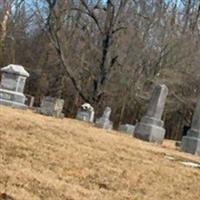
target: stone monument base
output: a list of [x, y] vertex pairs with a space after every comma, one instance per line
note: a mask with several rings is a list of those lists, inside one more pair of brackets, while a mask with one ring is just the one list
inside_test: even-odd
[[188, 132], [188, 135], [183, 137], [182, 139], [181, 146], [181, 150], [185, 152], [193, 154], [200, 155], [200, 133], [194, 130], [190, 129]]
[[160, 144], [163, 142], [165, 134], [165, 129], [161, 126], [163, 126], [163, 121], [148, 117], [144, 117], [141, 121], [142, 122], [137, 123], [134, 131], [134, 135], [135, 137], [145, 141], [147, 141]]
[[112, 130], [113, 128], [113, 124], [110, 120], [106, 120], [102, 118], [100, 118], [96, 120], [95, 125], [96, 127], [101, 128], [108, 130]]
[[14, 107], [19, 108], [27, 108], [27, 107], [24, 103], [26, 98], [24, 94], [17, 92], [1, 89], [0, 90], [0, 104], [2, 105]]

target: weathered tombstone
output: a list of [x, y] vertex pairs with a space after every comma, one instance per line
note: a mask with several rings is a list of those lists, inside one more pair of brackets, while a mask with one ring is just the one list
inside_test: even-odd
[[106, 107], [102, 116], [102, 117], [96, 120], [95, 125], [97, 127], [109, 130], [112, 130], [113, 126], [113, 124], [110, 120], [111, 111], [112, 111], [110, 107]]
[[94, 121], [94, 108], [88, 103], [84, 103], [80, 108], [77, 113], [76, 118], [77, 119], [79, 120], [93, 123]]
[[200, 155], [200, 97], [197, 102], [197, 103], [193, 117], [192, 122], [191, 128], [188, 130], [187, 135], [182, 138], [181, 146], [181, 150], [188, 153]]
[[122, 132], [133, 135], [135, 128], [135, 126], [130, 124], [123, 124], [121, 125], [120, 125], [118, 130], [121, 132]]
[[134, 135], [135, 137], [146, 141], [158, 143], [162, 143], [165, 135], [165, 130], [163, 127], [164, 123], [161, 119], [163, 113], [167, 95], [168, 93], [168, 88], [164, 85], [158, 85], [154, 90], [151, 98], [150, 101], [146, 115], [142, 118], [140, 122], [136, 124]]
[[57, 117], [61, 118], [65, 116], [64, 115], [62, 112], [64, 104], [64, 100], [62, 99], [46, 96], [44, 97], [43, 98], [39, 109], [37, 109], [37, 112], [44, 115], [50, 116]]
[[22, 108], [26, 108], [25, 102], [26, 98], [24, 94], [23, 93], [27, 77], [29, 77], [29, 73], [25, 70], [23, 66], [11, 64], [1, 69], [2, 75], [0, 86], [0, 104], [5, 105]]

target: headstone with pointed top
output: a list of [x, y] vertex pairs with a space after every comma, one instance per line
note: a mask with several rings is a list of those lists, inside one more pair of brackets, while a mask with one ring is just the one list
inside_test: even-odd
[[192, 122], [191, 128], [188, 130], [187, 135], [182, 138], [181, 146], [181, 150], [188, 153], [200, 155], [200, 98], [199, 96], [197, 103], [194, 113], [193, 117]]
[[15, 107], [24, 108], [28, 107], [25, 104], [26, 98], [24, 94], [23, 95], [26, 80], [29, 76], [29, 73], [25, 70], [23, 66], [11, 64], [1, 69], [2, 76], [0, 86], [0, 104]]
[[110, 120], [110, 116], [112, 111], [110, 107], [106, 107], [102, 116], [102, 117], [96, 120], [95, 125], [97, 127], [109, 130], [112, 130], [113, 128], [113, 124]]
[[157, 85], [154, 90], [148, 106], [148, 109], [146, 115], [142, 118], [140, 122], [136, 124], [134, 135], [137, 138], [147, 141], [157, 143], [162, 143], [164, 139], [165, 134], [165, 130], [163, 127], [164, 123], [161, 119], [163, 113], [167, 95], [168, 93], [168, 89], [166, 85]]

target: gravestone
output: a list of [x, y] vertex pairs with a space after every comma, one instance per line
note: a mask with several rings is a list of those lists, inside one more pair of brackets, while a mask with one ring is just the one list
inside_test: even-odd
[[120, 126], [118, 130], [121, 132], [122, 132], [133, 135], [134, 134], [135, 126], [130, 124], [124, 124], [120, 125]]
[[113, 124], [110, 120], [111, 111], [112, 111], [110, 107], [106, 107], [102, 116], [102, 117], [96, 120], [95, 125], [96, 127], [105, 129], [110, 130], [114, 129], [113, 128]]
[[26, 108], [27, 107], [25, 104], [26, 98], [24, 94], [23, 95], [25, 84], [27, 77], [29, 77], [29, 73], [25, 70], [23, 66], [11, 64], [1, 69], [2, 76], [0, 86], [0, 104], [5, 105], [22, 108]]
[[88, 103], [84, 103], [80, 108], [77, 113], [76, 118], [77, 119], [79, 120], [93, 123], [94, 121], [94, 113], [95, 115], [94, 111], [94, 108]]
[[182, 138], [181, 146], [181, 150], [188, 153], [200, 155], [200, 97], [197, 102], [197, 104], [194, 113], [193, 117], [192, 122], [191, 128], [188, 130], [187, 135]]
[[167, 95], [168, 93], [168, 88], [164, 85], [157, 85], [154, 90], [148, 106], [148, 109], [146, 115], [142, 118], [140, 122], [136, 124], [134, 135], [135, 137], [146, 141], [158, 143], [162, 143], [165, 135], [165, 130], [163, 127], [164, 123], [161, 119], [163, 113]]
[[62, 99], [46, 96], [44, 97], [43, 98], [40, 106], [41, 107], [37, 109], [37, 112], [44, 115], [56, 117], [61, 118], [65, 117], [64, 116], [64, 114], [62, 112], [64, 104], [64, 100]]

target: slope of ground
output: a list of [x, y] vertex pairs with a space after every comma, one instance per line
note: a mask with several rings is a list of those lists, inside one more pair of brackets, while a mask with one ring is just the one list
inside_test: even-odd
[[[5, 193], [17, 200], [37, 200], [41, 199], [50, 200], [144, 200], [180, 200], [199, 199], [200, 195], [200, 169], [187, 167], [181, 164], [180, 160], [189, 160], [200, 162], [200, 157], [190, 155], [175, 150], [174, 143], [166, 140], [162, 146], [153, 145], [116, 132], [107, 132], [103, 130], [95, 128], [88, 124], [70, 119], [56, 119], [32, 113], [31, 111], [25, 111], [2, 107], [0, 107], [0, 194]], [[177, 158], [175, 160], [166, 159], [171, 157]]]

